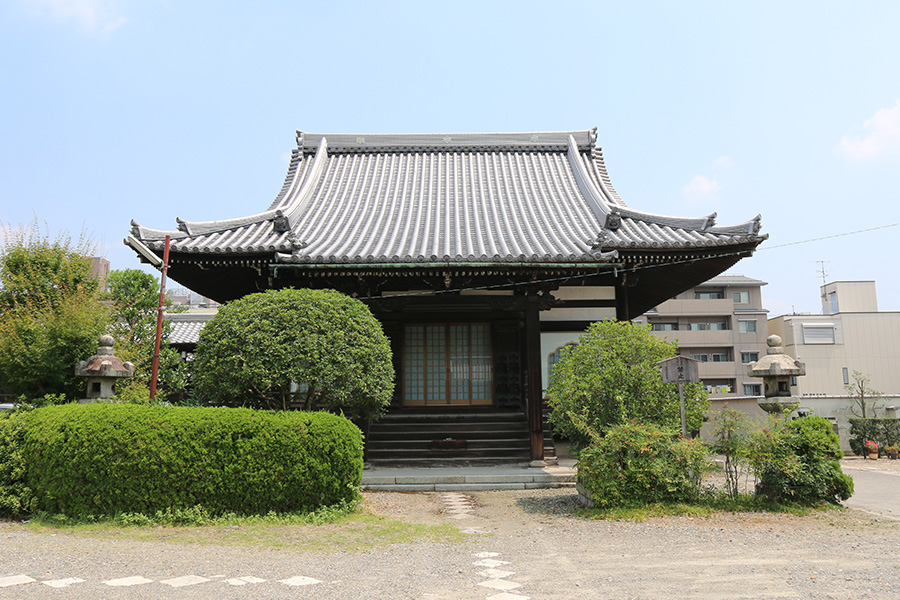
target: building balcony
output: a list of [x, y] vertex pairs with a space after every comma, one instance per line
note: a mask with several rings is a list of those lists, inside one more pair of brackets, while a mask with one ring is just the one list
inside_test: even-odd
[[704, 316], [708, 315], [713, 316], [724, 316], [733, 315], [735, 308], [734, 301], [730, 298], [725, 299], [675, 299], [666, 301], [658, 306], [656, 316], [660, 318], [667, 317], [681, 317]]
[[680, 330], [676, 331], [655, 332], [653, 334], [670, 341], [676, 341], [682, 347], [735, 347], [737, 331], [731, 330], [711, 330], [701, 331]]
[[742, 364], [731, 361], [729, 362], [706, 362], [698, 364], [698, 371], [701, 379], [720, 378], [736, 378], [743, 374]]

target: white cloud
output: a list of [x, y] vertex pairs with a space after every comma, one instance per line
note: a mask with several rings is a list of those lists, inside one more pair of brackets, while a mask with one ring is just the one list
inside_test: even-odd
[[713, 203], [718, 201], [718, 195], [722, 188], [716, 179], [701, 175], [696, 175], [690, 182], [682, 188], [683, 193], [687, 201], [698, 204], [701, 203]]
[[864, 160], [877, 158], [891, 154], [900, 153], [900, 100], [893, 108], [881, 108], [869, 119], [864, 122], [863, 128], [870, 133], [864, 137], [856, 136], [844, 136], [835, 148], [835, 151], [852, 160]]
[[89, 35], [108, 35], [126, 23], [127, 19], [119, 13], [115, 0], [19, 0], [38, 17], [48, 17], [55, 21], [67, 23], [72, 21], [82, 33]]
[[730, 168], [732, 165], [732, 159], [727, 156], [722, 156], [715, 159], [713, 163], [716, 167], [723, 168]]

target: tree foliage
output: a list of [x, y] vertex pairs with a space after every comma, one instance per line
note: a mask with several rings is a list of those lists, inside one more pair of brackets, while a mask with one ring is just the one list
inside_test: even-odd
[[249, 295], [221, 307], [216, 317], [202, 329], [192, 366], [192, 381], [201, 396], [215, 404], [275, 409], [286, 409], [292, 406], [307, 409], [348, 410], [353, 416], [368, 417], [377, 415], [384, 411], [393, 393], [393, 369], [389, 343], [378, 322], [363, 303], [331, 290], [286, 289]]
[[752, 438], [748, 461], [758, 479], [756, 494], [772, 501], [811, 504], [824, 500], [836, 504], [850, 497], [853, 492], [853, 480], [842, 472], [839, 461], [843, 457], [838, 436], [833, 430], [831, 423], [822, 417], [808, 416], [785, 422], [776, 422], [771, 428], [759, 431]]
[[844, 386], [853, 399], [849, 408], [851, 413], [858, 418], [877, 418], [877, 412], [884, 406], [879, 401], [883, 394], [870, 386], [871, 377], [858, 371], [854, 370], [852, 374], [853, 383]]
[[579, 454], [578, 471], [579, 483], [588, 494], [595, 506], [602, 507], [638, 506], [658, 502], [696, 502], [700, 496], [702, 475], [711, 469], [706, 447], [698, 440], [683, 439], [674, 432], [649, 424], [632, 422], [613, 426], [604, 437]]
[[40, 232], [36, 224], [31, 227], [8, 231], [0, 252], [0, 388], [9, 393], [35, 398], [51, 394], [64, 394], [71, 399], [84, 396], [84, 381], [74, 376], [74, 364], [96, 353], [98, 339], [109, 326], [109, 310], [99, 302], [98, 283], [92, 274], [89, 258], [92, 248], [83, 235], [75, 245], [67, 234], [62, 234], [54, 239]]
[[[652, 336], [649, 326], [636, 325], [630, 322], [600, 321], [592, 324], [580, 338], [577, 346], [569, 347], [555, 366], [548, 394], [548, 401], [553, 410], [551, 419], [556, 430], [567, 437], [578, 447], [585, 447], [590, 441], [588, 429], [603, 434], [611, 427], [634, 420], [680, 430], [679, 398], [677, 385], [663, 383], [658, 362], [676, 355], [678, 345]], [[705, 389], [698, 384], [685, 383], [684, 390], [688, 430], [699, 430], [708, 406]]]
[[[149, 385], [152, 372], [152, 360], [155, 346], [160, 284], [157, 276], [135, 269], [110, 271], [105, 297], [112, 303], [114, 316], [110, 334], [116, 339], [116, 355], [124, 360], [132, 362], [136, 368], [133, 380], [120, 382], [116, 388], [116, 396], [136, 401], [145, 396], [149, 400]], [[176, 350], [166, 345], [172, 324], [164, 319], [163, 323], [159, 365], [158, 388], [163, 396], [184, 393], [188, 382], [187, 367], [181, 360]], [[169, 300], [164, 299], [164, 309], [172, 313], [174, 308]]]

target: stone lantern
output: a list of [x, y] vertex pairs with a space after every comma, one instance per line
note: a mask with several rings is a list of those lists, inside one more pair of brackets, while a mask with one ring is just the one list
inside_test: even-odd
[[117, 379], [134, 377], [134, 367], [132, 363], [123, 361], [114, 355], [114, 338], [109, 335], [102, 335], [99, 340], [99, 346], [97, 354], [85, 361], [80, 361], [75, 368], [75, 375], [87, 377], [87, 398], [80, 403], [89, 403], [101, 399], [111, 398], [115, 395], [114, 386]]
[[764, 384], [764, 399], [758, 400], [758, 405], [765, 411], [776, 416], [789, 412], [797, 408], [801, 402], [791, 397], [790, 386], [790, 381], [792, 377], [805, 375], [805, 364], [792, 358], [784, 353], [781, 336], [772, 335], [767, 338], [767, 355], [760, 360], [748, 364], [748, 374], [752, 377], [762, 377]]

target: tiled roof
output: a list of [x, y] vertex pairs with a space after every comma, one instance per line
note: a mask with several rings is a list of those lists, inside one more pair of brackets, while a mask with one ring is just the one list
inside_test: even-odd
[[166, 314], [165, 317], [170, 324], [170, 332], [167, 340], [171, 344], [183, 345], [188, 344], [196, 344], [199, 338], [200, 332], [208, 321], [215, 317], [216, 312], [210, 312], [198, 313], [189, 312], [183, 313]]
[[760, 243], [759, 218], [731, 227], [716, 227], [713, 215], [690, 219], [649, 214], [628, 208], [612, 186], [593, 130], [580, 131], [503, 134], [406, 134], [382, 135], [314, 134], [300, 132], [283, 187], [267, 211], [241, 218], [202, 222], [178, 221], [178, 231], [153, 230], [133, 223], [134, 236], [155, 251], [161, 251], [165, 234], [172, 237], [172, 252], [202, 255], [270, 255], [274, 261], [289, 263], [352, 264], [445, 263], [551, 263], [608, 261], [616, 255], [610, 251], [629, 249], [683, 249]]

